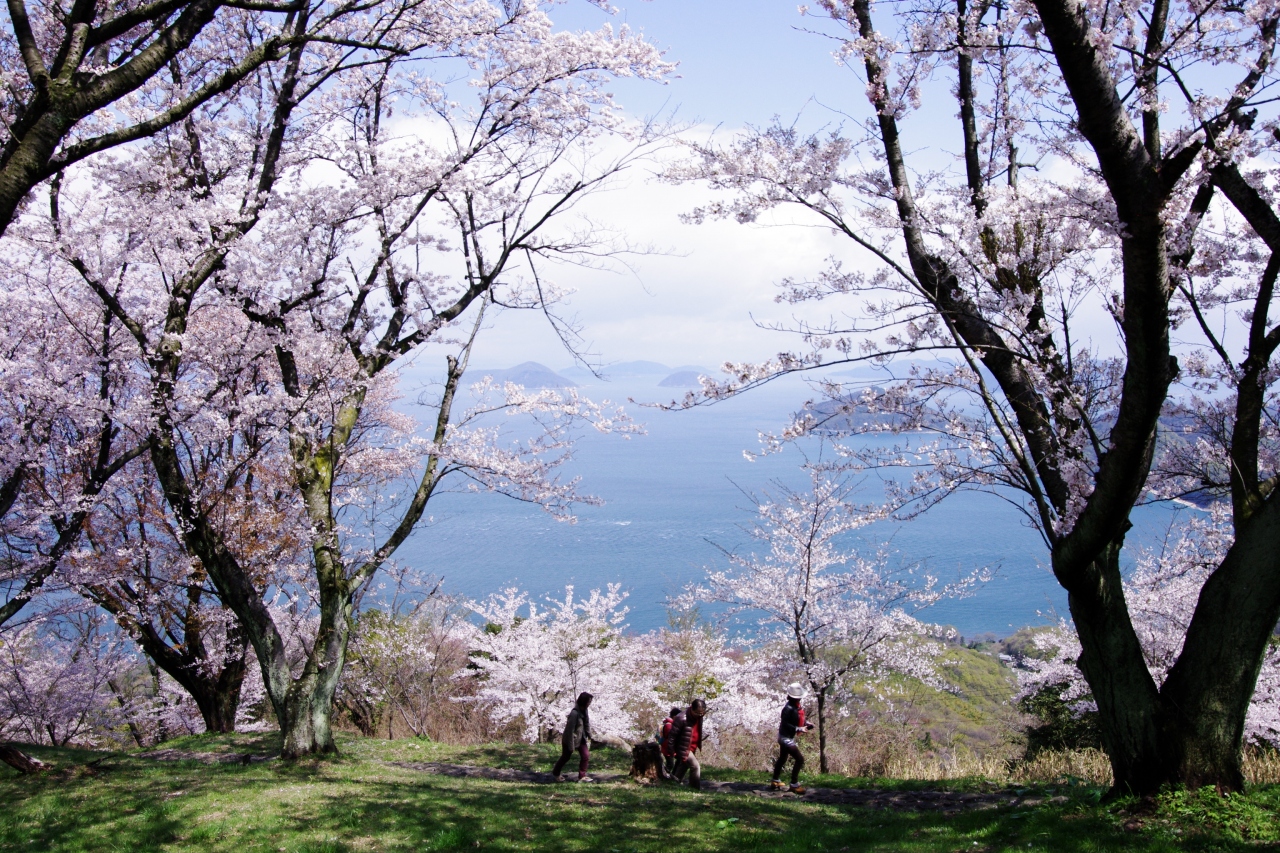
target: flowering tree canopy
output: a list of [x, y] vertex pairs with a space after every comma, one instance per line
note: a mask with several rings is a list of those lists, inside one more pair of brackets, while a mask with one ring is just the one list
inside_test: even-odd
[[[936, 439], [919, 453], [905, 442], [885, 452], [848, 447], [851, 467], [902, 466], [916, 471], [889, 496], [889, 509], [910, 513], [961, 488], [991, 489], [1013, 499], [1042, 533], [1070, 605], [1118, 788], [1146, 792], [1172, 781], [1240, 788], [1240, 748], [1250, 696], [1280, 610], [1280, 576], [1272, 543], [1280, 533], [1280, 499], [1275, 498], [1275, 356], [1280, 337], [1273, 315], [1280, 231], [1270, 169], [1276, 152], [1273, 55], [1280, 10], [1273, 2], [1222, 5], [1172, 2], [924, 2], [899, 5], [890, 31], [868, 0], [824, 0], [805, 13], [838, 42], [837, 59], [864, 77], [867, 118], [814, 136], [780, 125], [751, 131], [728, 143], [702, 143], [668, 176], [729, 193], [690, 214], [752, 222], [774, 209], [794, 209], [849, 240], [859, 262], [835, 258], [816, 276], [786, 280], [781, 300], [840, 304], [842, 318], [799, 327], [811, 347], [758, 365], [729, 365], [729, 382], [708, 381], [687, 403], [723, 397], [778, 375], [834, 363], [950, 353], [950, 364], [924, 365], [879, 387], [827, 384], [836, 406], [793, 423], [780, 440], [811, 430], [928, 432]], [[1126, 600], [1119, 561], [1132, 507], [1154, 489], [1158, 497], [1206, 488], [1232, 502], [1235, 541], [1202, 589], [1181, 650], [1163, 685], [1152, 681]], [[913, 116], [936, 85], [948, 87], [959, 109], [948, 152], [958, 167], [937, 169], [913, 140]], [[1161, 419], [1176, 407], [1194, 439], [1160, 442]], [[948, 148], [940, 123], [930, 118], [929, 141]], [[1101, 336], [1096, 318], [1109, 316], [1117, 338]], [[1179, 354], [1171, 342], [1175, 329], [1193, 341]]]
[[509, 589], [481, 601], [469, 605], [487, 624], [475, 641], [471, 660], [483, 675], [476, 699], [492, 703], [495, 722], [521, 721], [527, 741], [541, 740], [560, 730], [579, 693], [592, 692], [591, 721], [593, 739], [634, 738], [637, 733], [629, 706], [658, 704], [633, 644], [621, 634], [627, 609], [621, 605], [627, 595], [611, 584], [606, 591], [594, 590], [585, 598], [575, 598], [573, 588], [567, 587], [563, 599], [551, 599], [544, 608], [517, 589]]
[[[583, 495], [556, 475], [575, 425], [630, 429], [619, 415], [568, 393], [527, 393], [517, 387], [489, 388], [468, 412], [453, 405], [486, 310], [552, 310], [558, 295], [545, 264], [598, 257], [617, 248], [595, 230], [564, 224], [580, 201], [660, 141], [652, 129], [625, 126], [603, 85], [617, 75], [660, 79], [671, 70], [652, 46], [628, 31], [557, 32], [540, 3], [374, 5], [360, 14], [304, 8], [290, 18], [297, 26], [330, 28], [286, 41], [281, 62], [263, 64], [215, 102], [207, 102], [140, 143], [60, 171], [48, 185], [48, 209], [28, 212], [4, 237], [23, 265], [14, 282], [26, 291], [63, 291], [103, 324], [98, 337], [124, 347], [97, 361], [116, 368], [97, 408], [115, 420], [94, 435], [115, 437], [127, 412], [129, 434], [145, 452], [174, 530], [254, 649], [290, 755], [333, 749], [329, 720], [355, 604], [372, 577], [411, 532], [443, 478], [467, 476], [475, 486], [533, 501], [564, 518]], [[236, 504], [268, 470], [284, 477], [271, 492], [274, 513], [298, 526], [305, 562], [236, 532]], [[423, 428], [393, 408], [400, 364], [415, 355], [444, 366]], [[320, 621], [297, 669], [269, 602], [279, 597], [315, 606]], [[512, 443], [493, 425], [496, 416], [528, 414], [539, 427], [531, 441]], [[623, 141], [622, 155], [599, 155], [605, 138]]]
[[833, 688], [850, 673], [872, 675], [890, 670], [934, 681], [932, 661], [941, 648], [924, 638], [931, 628], [907, 613], [959, 591], [974, 578], [959, 586], [941, 589], [931, 577], [918, 584], [889, 572], [883, 559], [862, 559], [840, 540], [870, 520], [850, 500], [851, 485], [816, 462], [807, 467], [811, 487], [802, 493], [775, 483], [776, 496], [757, 502], [758, 517], [750, 534], [769, 548], [765, 555], [728, 553], [731, 568], [710, 572], [704, 585], [686, 591], [680, 599], [686, 603], [700, 601], [725, 606], [726, 617], [742, 614], [758, 620], [757, 640], [770, 645], [798, 665], [817, 698], [821, 766], [826, 773], [826, 700]]

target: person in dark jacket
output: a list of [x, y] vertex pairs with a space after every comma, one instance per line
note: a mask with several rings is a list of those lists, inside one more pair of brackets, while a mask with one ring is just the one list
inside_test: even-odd
[[580, 756], [578, 778], [579, 783], [593, 781], [587, 774], [591, 736], [588, 709], [593, 697], [591, 693], [583, 692], [577, 697], [575, 707], [569, 712], [562, 738], [562, 754], [552, 769], [557, 781], [565, 781], [562, 770], [574, 752], [578, 752]]
[[804, 766], [804, 759], [798, 747], [796, 736], [813, 728], [813, 723], [806, 723], [804, 710], [801, 706], [801, 701], [804, 697], [804, 689], [800, 683], [793, 683], [788, 687], [787, 701], [782, 710], [777, 738], [779, 746], [779, 755], [774, 764], [770, 787], [774, 790], [782, 790], [781, 775], [788, 759], [794, 759], [789, 790], [794, 793], [801, 794], [805, 793], [805, 789], [799, 785], [799, 775]]
[[672, 775], [677, 781], [683, 781], [685, 773], [689, 772], [689, 785], [696, 790], [700, 788], [701, 778], [701, 768], [696, 754], [702, 742], [702, 724], [706, 708], [704, 700], [696, 698], [685, 711], [679, 713], [673, 720], [672, 733], [672, 740], [677, 761]]

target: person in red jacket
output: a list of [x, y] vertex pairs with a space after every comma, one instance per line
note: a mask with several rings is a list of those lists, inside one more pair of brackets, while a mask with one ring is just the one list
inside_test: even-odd
[[788, 687], [787, 701], [782, 710], [778, 733], [779, 755], [774, 765], [770, 787], [774, 790], [782, 790], [781, 775], [788, 759], [794, 759], [789, 790], [794, 793], [801, 794], [805, 793], [805, 789], [799, 785], [799, 775], [804, 766], [804, 759], [798, 747], [796, 736], [813, 728], [813, 724], [806, 722], [805, 711], [801, 705], [801, 701], [804, 697], [804, 689], [800, 683], [793, 683]]
[[696, 755], [702, 740], [702, 724], [706, 708], [704, 700], [696, 698], [685, 711], [678, 714], [673, 720], [672, 739], [677, 762], [672, 775], [678, 781], [683, 781], [685, 773], [689, 772], [689, 785], [696, 790], [700, 788], [701, 778], [700, 764]]
[[673, 707], [666, 718], [662, 722], [658, 738], [661, 752], [664, 760], [664, 772], [669, 775], [674, 769], [676, 758], [675, 747], [671, 736], [675, 718], [680, 714], [680, 707]]

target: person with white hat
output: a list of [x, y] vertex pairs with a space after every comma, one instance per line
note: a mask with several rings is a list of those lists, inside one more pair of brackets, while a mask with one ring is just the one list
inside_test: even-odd
[[799, 775], [804, 766], [804, 759], [798, 747], [796, 739], [799, 734], [813, 729], [813, 724], [805, 721], [805, 711], [800, 704], [805, 695], [804, 687], [797, 681], [787, 687], [787, 701], [782, 710], [778, 733], [779, 755], [774, 764], [770, 788], [774, 790], [782, 790], [781, 774], [789, 757], [794, 759], [789, 790], [797, 794], [804, 794], [805, 790], [799, 783]]

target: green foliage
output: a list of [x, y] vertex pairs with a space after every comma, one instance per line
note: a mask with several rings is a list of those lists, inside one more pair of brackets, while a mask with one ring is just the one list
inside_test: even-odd
[[1015, 658], [1028, 658], [1040, 660], [1047, 659], [1049, 652], [1036, 645], [1035, 640], [1038, 635], [1054, 629], [1050, 627], [1023, 627], [999, 642], [996, 646], [1000, 652]]
[[1097, 712], [1078, 713], [1061, 697], [1066, 685], [1051, 685], [1019, 701], [1019, 710], [1038, 719], [1038, 725], [1028, 727], [1026, 731], [1027, 744], [1025, 758], [1030, 761], [1042, 752], [1101, 748], [1101, 740]]
[[675, 608], [670, 606], [666, 609], [668, 630], [674, 633], [697, 630], [702, 631], [713, 630], [713, 623], [705, 617], [698, 604], [683, 608]]
[[1181, 788], [1164, 792], [1159, 796], [1157, 815], [1174, 824], [1204, 833], [1219, 835], [1236, 841], [1269, 842], [1280, 841], [1280, 821], [1277, 817], [1274, 798], [1250, 794], [1231, 794], [1219, 795], [1211, 786], [1197, 790]]
[[877, 712], [893, 707], [896, 718], [918, 732], [919, 745], [922, 749], [963, 747], [978, 751], [1007, 753], [1013, 748], [1008, 744], [1016, 737], [1015, 722], [1010, 713], [1011, 702], [1016, 690], [1016, 681], [1011, 670], [988, 650], [951, 646], [942, 655], [936, 670], [948, 689], [937, 689], [905, 676], [891, 676], [879, 682], [863, 682], [854, 688], [867, 710]]

